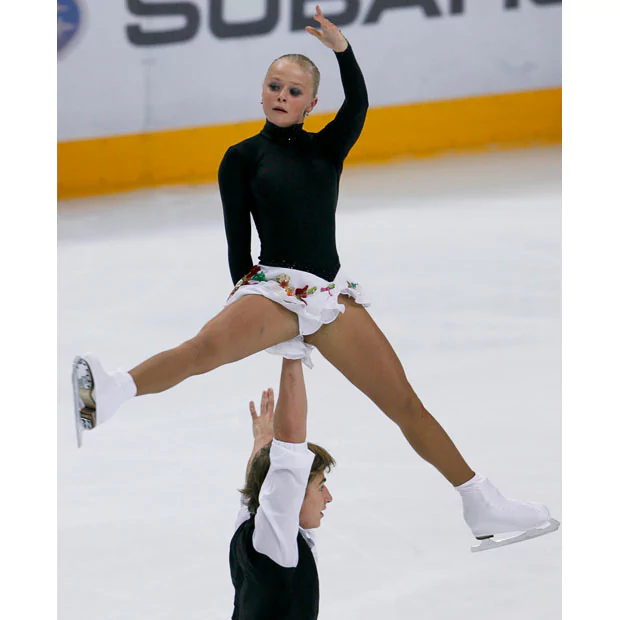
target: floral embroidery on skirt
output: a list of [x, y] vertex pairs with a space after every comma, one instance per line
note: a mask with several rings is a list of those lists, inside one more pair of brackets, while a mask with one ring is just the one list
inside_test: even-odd
[[310, 355], [314, 347], [305, 342], [303, 336], [313, 334], [324, 325], [333, 322], [345, 309], [345, 305], [338, 302], [339, 295], [343, 294], [351, 297], [359, 304], [365, 306], [370, 305], [359, 284], [346, 278], [339, 272], [331, 283], [313, 274], [299, 270], [261, 265], [256, 265], [238, 281], [228, 298], [226, 305], [233, 303], [241, 297], [250, 294], [258, 294], [278, 303], [298, 316], [299, 324], [299, 335], [292, 339], [269, 348], [268, 352], [293, 359], [303, 359], [307, 366], [312, 367]]

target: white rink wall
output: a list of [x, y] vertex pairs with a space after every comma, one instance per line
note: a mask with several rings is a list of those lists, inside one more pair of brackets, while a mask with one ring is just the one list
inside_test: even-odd
[[[304, 26], [312, 23], [315, 2], [300, 0], [208, 0], [176, 2], [129, 0], [120, 3], [101, 0], [59, 0], [59, 30], [63, 19], [62, 5], [78, 6], [80, 19], [76, 35], [58, 55], [58, 141], [65, 141], [211, 125], [226, 124], [262, 118], [258, 97], [265, 70], [273, 59], [287, 52], [305, 53], [324, 71], [318, 113], [333, 111], [340, 106], [341, 89], [332, 53], [303, 31]], [[339, 24], [355, 50], [367, 80], [372, 107], [441, 100], [558, 87], [561, 83], [561, 2], [552, 0], [326, 0], [320, 4], [325, 14]]]

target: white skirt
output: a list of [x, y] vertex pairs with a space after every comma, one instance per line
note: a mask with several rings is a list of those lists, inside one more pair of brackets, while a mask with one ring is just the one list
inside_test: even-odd
[[305, 336], [317, 332], [323, 325], [333, 322], [339, 314], [345, 312], [345, 305], [338, 303], [338, 296], [342, 294], [350, 296], [359, 304], [365, 307], [370, 305], [359, 284], [347, 278], [339, 271], [332, 283], [310, 273], [289, 268], [273, 267], [258, 264], [238, 282], [227, 300], [226, 305], [230, 305], [245, 295], [258, 294], [274, 301], [298, 315], [299, 323], [299, 335], [292, 339], [266, 349], [267, 352], [290, 359], [302, 359], [305, 365], [312, 369], [311, 353], [315, 347], [303, 341]]

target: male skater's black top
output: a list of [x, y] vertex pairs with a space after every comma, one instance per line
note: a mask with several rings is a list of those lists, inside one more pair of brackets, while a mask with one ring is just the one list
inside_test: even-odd
[[252, 517], [240, 526], [231, 541], [229, 559], [232, 580], [235, 590], [234, 609], [232, 620], [317, 620], [319, 607], [319, 585], [317, 567], [311, 550], [300, 532], [297, 536], [299, 559], [297, 567], [282, 567], [267, 556], [255, 550], [252, 541], [252, 537], [255, 527], [255, 518]]
[[315, 134], [304, 131], [301, 124], [282, 128], [268, 121], [260, 133], [229, 148], [221, 162], [218, 179], [224, 212], [230, 273], [235, 283], [252, 268], [250, 215], [254, 220], [261, 242], [260, 263], [270, 266], [286, 267], [309, 272], [332, 282], [340, 267], [335, 238], [335, 216], [340, 178], [344, 160], [361, 133], [368, 106], [368, 95], [363, 77], [350, 45], [344, 51], [336, 54], [346, 99], [335, 117], [323, 130]]
[[237, 517], [236, 530], [230, 545], [229, 559], [231, 576], [235, 590], [233, 620], [317, 620], [319, 608], [319, 582], [315, 558], [316, 544], [312, 531], [300, 527], [300, 514], [315, 455], [305, 443], [288, 443], [274, 439], [269, 450], [270, 464], [259, 494], [259, 505], [255, 515], [251, 515], [247, 506], [242, 503]]

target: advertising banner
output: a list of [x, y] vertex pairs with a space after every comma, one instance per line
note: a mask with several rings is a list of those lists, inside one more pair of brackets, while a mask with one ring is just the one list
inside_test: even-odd
[[[292, 51], [310, 56], [322, 71], [317, 114], [337, 110], [343, 98], [334, 54], [305, 32], [305, 25], [317, 25], [312, 19], [316, 2], [303, 0], [58, 0], [58, 141], [67, 141], [235, 123], [263, 118], [260, 103], [261, 82], [272, 59]], [[324, 0], [319, 3], [326, 16], [338, 25], [351, 43], [367, 81], [371, 108], [559, 87], [561, 83], [561, 2], [557, 0]]]

